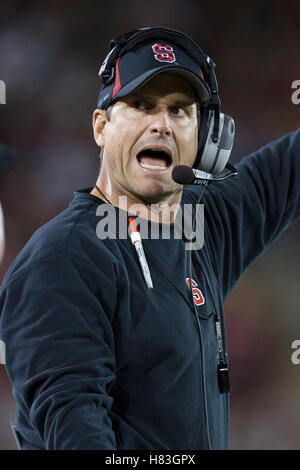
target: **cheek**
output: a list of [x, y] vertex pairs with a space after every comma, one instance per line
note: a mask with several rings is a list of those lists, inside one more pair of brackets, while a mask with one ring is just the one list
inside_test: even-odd
[[130, 147], [130, 143], [134, 137], [136, 127], [136, 123], [132, 122], [125, 113], [114, 114], [114, 121], [110, 123], [107, 134], [107, 138], [109, 141], [111, 147], [122, 147], [127, 150]]
[[129, 126], [124, 123], [117, 123], [109, 129], [106, 134], [105, 139], [105, 144], [107, 163], [108, 165], [115, 174], [120, 174], [127, 171], [126, 169], [130, 161], [130, 150], [133, 145], [134, 141], [134, 136]]
[[188, 132], [184, 133], [184, 138], [182, 141], [182, 148], [183, 150], [186, 163], [191, 164], [194, 162], [196, 155], [198, 147], [198, 126], [193, 129], [192, 129]]
[[105, 135], [105, 146], [106, 150], [108, 153], [110, 158], [114, 156], [116, 153], [119, 154], [121, 150], [121, 145], [123, 142], [124, 138], [122, 133], [123, 131], [123, 127], [114, 125], [109, 127]]

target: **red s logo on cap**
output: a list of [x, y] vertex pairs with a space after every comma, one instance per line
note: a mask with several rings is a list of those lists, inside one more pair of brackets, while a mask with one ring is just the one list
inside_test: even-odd
[[175, 62], [176, 58], [174, 52], [173, 54], [173, 49], [170, 45], [160, 44], [157, 43], [152, 46], [152, 51], [153, 49], [155, 59], [161, 62], [165, 62], [170, 63]]

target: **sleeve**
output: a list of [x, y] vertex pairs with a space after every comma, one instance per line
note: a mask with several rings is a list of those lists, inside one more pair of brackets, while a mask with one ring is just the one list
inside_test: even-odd
[[47, 450], [86, 449], [90, 450], [117, 449], [110, 414], [113, 400], [109, 393], [115, 378], [114, 336], [111, 323], [115, 309], [115, 291], [112, 276], [104, 275], [101, 269], [97, 270], [79, 259], [66, 255], [58, 255], [39, 261], [15, 277], [4, 287], [1, 299], [1, 335], [6, 345], [6, 368], [14, 390], [14, 395], [23, 413], [29, 416], [30, 421], [39, 434]]
[[[236, 166], [238, 170], [238, 176], [221, 182], [211, 183], [203, 200], [205, 209], [205, 242], [208, 246], [215, 271], [221, 287], [224, 301], [235, 286], [240, 277], [254, 260], [262, 254], [299, 215], [300, 211], [299, 191], [300, 185], [300, 130], [291, 133], [265, 146], [248, 156], [243, 158]], [[191, 189], [195, 198], [195, 189]]]

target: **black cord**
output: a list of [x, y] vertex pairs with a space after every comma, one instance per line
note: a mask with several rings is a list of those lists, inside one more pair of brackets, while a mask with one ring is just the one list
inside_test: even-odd
[[[219, 353], [219, 363], [224, 365], [228, 367], [228, 361], [227, 348], [225, 334], [225, 329], [224, 320], [218, 315], [216, 305], [209, 281], [206, 273], [200, 264], [200, 268], [205, 278], [206, 282], [210, 295], [213, 304], [214, 310], [218, 318], [219, 323], [220, 322], [221, 333], [222, 351], [220, 355]], [[227, 423], [226, 432], [226, 437], [228, 433], [229, 417], [228, 415], [229, 411], [229, 396], [228, 394], [229, 390], [228, 390], [224, 397], [225, 403]], [[220, 309], [222, 304], [220, 297], [219, 296]], [[223, 340], [222, 327], [224, 331], [224, 343]], [[228, 436], [227, 438], [227, 446], [228, 444]], [[203, 257], [203, 262], [205, 262], [204, 258]], [[224, 325], [221, 325], [222, 321]]]
[[95, 186], [95, 187], [99, 194], [103, 197], [104, 197], [105, 201], [110, 204], [111, 204], [111, 203], [105, 195], [100, 189], [97, 185], [96, 183]]
[[[202, 375], [202, 389], [204, 412], [204, 416], [206, 433], [207, 445], [208, 450], [212, 450], [211, 443], [209, 426], [207, 404], [206, 378], [205, 367], [205, 361], [204, 344], [202, 330], [200, 322], [194, 301], [193, 295], [192, 276], [192, 250], [189, 250], [188, 263], [189, 276], [190, 282], [189, 284], [193, 308], [197, 323], [198, 327], [200, 342], [201, 359], [202, 365], [201, 371]], [[202, 187], [195, 207], [195, 211], [192, 223], [192, 232], [194, 231], [194, 227], [196, 219], [197, 207], [200, 203], [202, 195], [206, 186], [208, 183], [204, 183]]]

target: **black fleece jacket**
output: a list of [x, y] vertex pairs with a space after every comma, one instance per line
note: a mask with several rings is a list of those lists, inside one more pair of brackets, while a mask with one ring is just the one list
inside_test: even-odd
[[[216, 333], [216, 321], [220, 321], [225, 355], [226, 351], [223, 303], [247, 267], [299, 216], [300, 158], [300, 130], [285, 136], [242, 159], [237, 166], [239, 174], [236, 178], [209, 185], [203, 194], [204, 214], [204, 243], [202, 249], [191, 250], [194, 308], [187, 282], [189, 253], [182, 238], [142, 240], [155, 289], [147, 290], [134, 247], [129, 239], [100, 239], [97, 235], [97, 225], [103, 216], [96, 215], [101, 200], [89, 194], [91, 188], [75, 192], [74, 199], [63, 212], [36, 231], [12, 264], [2, 283], [0, 293], [0, 337], [6, 344], [6, 367], [16, 402], [16, 428], [22, 449], [207, 449], [203, 384], [203, 365], [198, 320], [202, 331], [206, 401], [210, 440], [213, 449], [226, 449], [228, 444], [228, 393], [221, 393], [218, 382], [219, 345]], [[199, 187], [183, 189], [182, 204], [196, 204], [199, 193]]]

